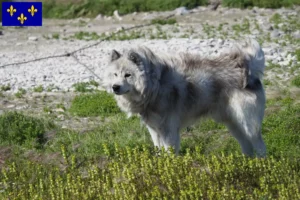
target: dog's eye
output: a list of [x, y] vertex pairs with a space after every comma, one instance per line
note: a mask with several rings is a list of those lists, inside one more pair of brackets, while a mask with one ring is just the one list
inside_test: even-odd
[[125, 74], [125, 78], [127, 78], [131, 76], [131, 74], [127, 73]]
[[114, 73], [114, 76], [117, 77], [117, 73]]

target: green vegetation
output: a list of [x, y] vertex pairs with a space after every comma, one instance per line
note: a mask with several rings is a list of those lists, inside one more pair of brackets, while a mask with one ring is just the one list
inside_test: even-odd
[[281, 24], [283, 20], [281, 15], [277, 13], [276, 13], [270, 18], [270, 22], [275, 23], [273, 24], [278, 25], [280, 22]]
[[26, 95], [26, 90], [22, 88], [20, 88], [19, 87], [18, 92], [15, 93], [15, 96], [18, 98], [22, 98], [25, 93]]
[[43, 16], [47, 18], [74, 18], [84, 16], [90, 17], [94, 17], [100, 14], [108, 15], [112, 15], [115, 10], [118, 10], [120, 14], [125, 14], [134, 12], [155, 11], [161, 11], [172, 10], [178, 7], [184, 6], [188, 8], [193, 8], [198, 6], [207, 4], [207, 0], [168, 0], [164, 1], [156, 0], [114, 0], [110, 1], [100, 0], [92, 0], [80, 1], [76, 3], [58, 3], [55, 1], [50, 0], [43, 2]]
[[297, 58], [297, 59], [300, 63], [300, 49], [297, 49], [295, 52], [295, 54]]
[[[176, 156], [171, 153], [160, 151], [153, 147], [149, 133], [136, 116], [128, 119], [121, 113], [111, 95], [104, 92], [79, 94], [73, 101], [70, 110], [65, 111], [80, 116], [89, 117], [100, 116], [97, 120], [98, 126], [88, 130], [78, 131], [58, 128], [49, 122], [14, 112], [0, 116], [0, 154], [6, 161], [0, 173], [0, 182], [1, 198], [6, 199], [116, 199], [125, 198], [132, 199], [171, 198], [186, 199], [225, 199], [229, 197], [238, 199], [300, 199], [300, 167], [299, 163], [300, 147], [300, 104], [296, 104], [293, 99], [289, 97], [273, 99], [267, 102], [266, 116], [263, 123], [263, 136], [268, 148], [268, 159], [253, 159], [242, 156], [239, 146], [223, 125], [207, 120], [183, 130], [180, 155]], [[61, 103], [55, 107], [65, 109]]]
[[8, 85], [1, 85], [0, 90], [1, 91], [7, 91], [11, 90], [11, 88], [10, 84], [6, 84]]
[[18, 198], [25, 199], [124, 199], [225, 199], [229, 197], [235, 199], [300, 199], [299, 187], [300, 183], [299, 162], [293, 159], [286, 159], [278, 161], [271, 157], [267, 159], [248, 159], [240, 155], [220, 156], [202, 156], [199, 149], [194, 152], [188, 152], [183, 156], [177, 157], [162, 151], [159, 156], [153, 156], [153, 152], [144, 147], [142, 150], [135, 148], [120, 149], [115, 145], [116, 156], [111, 156], [107, 148], [107, 157], [98, 164], [89, 164], [87, 169], [82, 171], [76, 157], [67, 154], [63, 146], [61, 147], [62, 162], [65, 166], [63, 170], [56, 167], [43, 167], [36, 163], [28, 161], [24, 163], [12, 163], [2, 170], [0, 174], [0, 179], [2, 183], [2, 197], [6, 199]]
[[278, 68], [276, 69], [281, 68], [281, 65], [278, 64], [268, 63], [267, 67], [265, 68], [269, 70], [271, 69], [275, 69]]
[[76, 92], [92, 92], [94, 89], [91, 87], [98, 87], [99, 85], [99, 83], [93, 80], [92, 81], [86, 82], [80, 82], [73, 84], [73, 86]]
[[236, 24], [232, 26], [232, 28], [235, 32], [235, 33], [238, 37], [241, 33], [246, 34], [250, 34], [250, 23], [248, 19], [246, 18], [244, 18], [242, 24]]
[[293, 83], [291, 84], [297, 87], [300, 87], [300, 75], [296, 76], [292, 79], [291, 83]]
[[177, 22], [175, 18], [170, 18], [168, 19], [155, 19], [151, 20], [151, 24], [158, 24], [163, 25], [170, 24], [168, 25], [175, 24]]
[[51, 85], [47, 86], [46, 91], [49, 92], [50, 92], [56, 89], [58, 90], [59, 88], [53, 84], [49, 84]]
[[272, 83], [269, 79], [265, 79], [264, 78], [263, 83], [265, 86], [272, 85]]
[[91, 32], [87, 32], [82, 31], [75, 33], [74, 36], [70, 37], [73, 38], [80, 40], [88, 40], [86, 41], [92, 40], [96, 40], [100, 39], [100, 35], [99, 35], [95, 32], [89, 33]]
[[145, 34], [140, 31], [135, 30], [133, 31], [128, 32], [122, 31], [121, 31], [117, 33], [113, 33], [109, 39], [110, 40], [118, 40], [122, 41], [127, 40], [131, 40], [140, 38], [144, 38], [145, 36]]
[[0, 139], [2, 144], [5, 143], [16, 145], [23, 145], [32, 147], [36, 147], [41, 146], [45, 139], [44, 136], [47, 127], [54, 127], [49, 123], [45, 123], [43, 120], [23, 115], [23, 114], [15, 112], [8, 112], [0, 116]]
[[102, 91], [100, 91], [95, 93], [89, 94], [82, 94], [76, 97], [73, 101], [69, 111], [73, 114], [79, 116], [107, 116], [116, 114], [120, 112], [112, 96]]
[[233, 7], [244, 8], [258, 6], [256, 7], [271, 8], [289, 7], [293, 5], [294, 4], [300, 4], [300, 0], [222, 0], [223, 7], [224, 6], [229, 7]]
[[52, 36], [53, 39], [59, 39], [60, 36], [59, 33], [53, 33]]
[[[189, 9], [194, 8], [201, 5], [207, 5], [209, 0], [167, 0], [163, 1], [157, 0], [114, 0], [110, 1], [100, 0], [82, 0], [76, 3], [72, 2], [66, 3], [68, 2], [60, 1], [49, 0], [44, 2], [43, 3], [43, 16], [47, 18], [75, 18], [84, 16], [87, 17], [94, 17], [99, 14], [108, 15], [112, 15], [114, 10], [118, 10], [120, 14], [126, 14], [136, 12], [162, 11], [171, 10], [183, 6], [187, 7]], [[300, 0], [223, 0], [222, 2], [223, 6], [230, 7], [235, 7], [244, 8], [256, 6], [260, 7], [273, 8], [279, 8], [283, 6], [288, 7], [292, 6], [294, 4], [300, 4]]]
[[34, 88], [33, 89], [34, 92], [36, 92], [40, 93], [44, 91], [44, 89], [42, 85], [38, 86]]

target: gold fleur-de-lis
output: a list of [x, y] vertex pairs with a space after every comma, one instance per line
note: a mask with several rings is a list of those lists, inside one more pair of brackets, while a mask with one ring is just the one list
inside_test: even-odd
[[23, 15], [25, 14], [21, 13], [20, 17], [18, 17], [18, 21], [19, 20], [22, 25], [26, 19], [27, 21], [27, 17]]
[[33, 17], [35, 13], [36, 12], [39, 10], [35, 9], [34, 5], [33, 4], [29, 10], [28, 8], [28, 12], [30, 12]]
[[7, 13], [8, 11], [12, 17], [14, 13], [14, 12], [18, 11], [11, 5], [9, 9], [7, 9]]

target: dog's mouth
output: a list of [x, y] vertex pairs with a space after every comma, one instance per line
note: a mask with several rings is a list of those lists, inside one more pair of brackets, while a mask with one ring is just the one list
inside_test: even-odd
[[119, 91], [114, 91], [114, 94], [119, 95], [123, 95], [129, 93], [129, 90], [128, 90], [124, 92], [122, 91], [123, 92]]

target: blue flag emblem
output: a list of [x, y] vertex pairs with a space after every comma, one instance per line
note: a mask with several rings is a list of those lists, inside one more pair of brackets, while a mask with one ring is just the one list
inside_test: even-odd
[[42, 26], [42, 2], [2, 2], [2, 26]]

